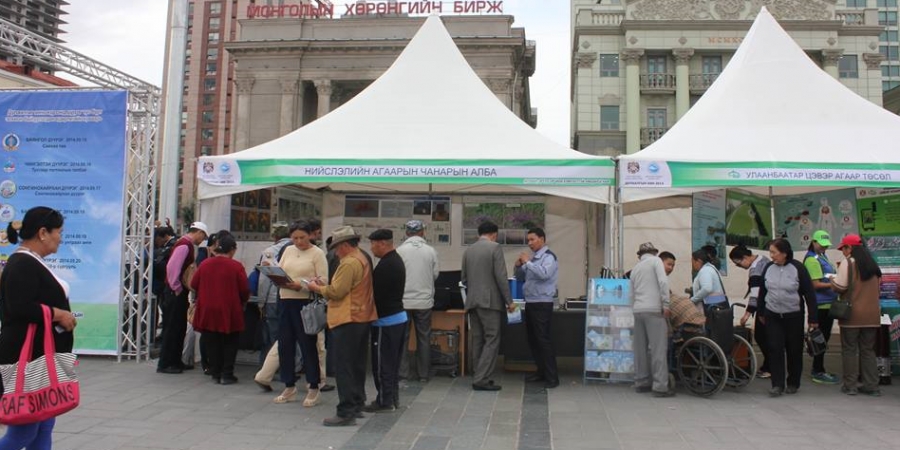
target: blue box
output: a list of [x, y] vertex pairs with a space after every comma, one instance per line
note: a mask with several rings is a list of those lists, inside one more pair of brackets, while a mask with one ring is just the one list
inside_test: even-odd
[[523, 288], [524, 283], [520, 283], [517, 279], [513, 278], [509, 278], [509, 287], [513, 300], [524, 301]]

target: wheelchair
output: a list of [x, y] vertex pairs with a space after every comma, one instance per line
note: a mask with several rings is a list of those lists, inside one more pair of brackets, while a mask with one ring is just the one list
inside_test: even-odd
[[[689, 324], [685, 324], [673, 332], [672, 344], [670, 348], [670, 387], [674, 388], [675, 381], [679, 382], [689, 391], [697, 396], [708, 397], [719, 392], [727, 386], [736, 389], [743, 388], [753, 380], [757, 371], [757, 358], [752, 346], [748, 340], [734, 333], [730, 342], [725, 342], [720, 338], [714, 340], [709, 318], [706, 327]], [[737, 303], [731, 306], [732, 310], [736, 306], [745, 306]], [[730, 344], [730, 348], [722, 348]], [[733, 321], [733, 311], [731, 316]]]

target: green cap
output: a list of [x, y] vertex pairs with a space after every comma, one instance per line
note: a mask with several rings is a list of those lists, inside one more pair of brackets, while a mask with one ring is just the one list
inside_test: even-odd
[[818, 230], [813, 233], [812, 239], [817, 242], [822, 246], [826, 247], [830, 247], [832, 244], [828, 232], [822, 230]]

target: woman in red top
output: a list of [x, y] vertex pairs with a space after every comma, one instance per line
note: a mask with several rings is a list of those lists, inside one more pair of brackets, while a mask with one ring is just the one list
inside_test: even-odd
[[201, 332], [201, 345], [205, 350], [209, 365], [209, 374], [215, 383], [226, 384], [235, 384], [237, 380], [233, 373], [240, 333], [244, 329], [243, 306], [249, 299], [249, 286], [246, 271], [241, 263], [233, 259], [236, 249], [236, 241], [233, 235], [224, 230], [219, 233], [218, 245], [214, 250], [215, 256], [205, 259], [196, 270], [191, 281], [191, 288], [196, 291], [197, 301], [192, 327]]

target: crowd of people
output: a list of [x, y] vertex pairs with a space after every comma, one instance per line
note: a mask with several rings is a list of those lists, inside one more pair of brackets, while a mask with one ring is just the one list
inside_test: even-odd
[[[258, 267], [278, 266], [286, 277], [279, 278], [250, 273], [260, 315], [262, 352], [254, 382], [266, 392], [272, 391], [276, 377], [285, 387], [273, 400], [276, 404], [294, 402], [304, 388], [303, 407], [318, 406], [322, 393], [336, 388], [326, 382], [331, 376], [337, 385], [338, 401], [336, 415], [323, 423], [329, 426], [351, 425], [363, 413], [391, 412], [399, 408], [399, 383], [402, 378], [427, 382], [431, 375], [431, 323], [436, 281], [440, 272], [437, 251], [425, 241], [425, 223], [412, 219], [405, 225], [405, 240], [395, 248], [393, 230], [379, 229], [368, 235], [369, 253], [359, 248], [362, 237], [349, 226], [340, 227], [322, 244], [321, 221], [311, 219], [273, 225], [273, 243], [259, 256]], [[200, 333], [200, 367], [216, 383], [226, 385], [238, 382], [234, 369], [239, 337], [245, 326], [243, 312], [252, 291], [244, 267], [233, 258], [238, 246], [235, 239], [226, 229], [212, 234], [203, 222], [194, 222], [180, 239], [168, 226], [159, 226], [155, 233], [154, 266], [160, 277], [152, 283], [162, 311], [162, 343], [156, 372], [175, 375], [194, 368], [193, 333]], [[471, 321], [474, 361], [473, 390], [501, 390], [491, 378], [496, 366], [500, 341], [500, 331], [507, 313], [517, 310], [510, 293], [507, 265], [497, 240], [498, 226], [486, 221], [478, 229], [480, 238], [463, 254], [461, 278], [467, 292], [466, 310]], [[540, 382], [548, 389], [560, 384], [550, 332], [551, 313], [557, 294], [558, 261], [555, 254], [547, 248], [545, 231], [537, 227], [527, 232], [529, 251], [522, 252], [512, 265], [515, 277], [523, 286], [528, 341], [538, 369], [527, 381]], [[303, 310], [321, 299], [327, 303], [327, 328], [322, 331], [304, 329]], [[377, 392], [373, 401], [366, 403], [365, 383], [368, 355]], [[417, 344], [414, 355], [405, 350], [412, 333]], [[304, 386], [297, 386], [301, 376], [305, 378]]]
[[[827, 345], [835, 319], [841, 328], [842, 377], [838, 377], [824, 368], [824, 352], [814, 355], [810, 376], [813, 382], [824, 384], [841, 384], [841, 392], [850, 395], [862, 394], [880, 396], [875, 351], [877, 331], [880, 325], [880, 305], [879, 301], [881, 270], [859, 236], [847, 234], [837, 246], [845, 258], [837, 263], [830, 262], [825, 251], [833, 245], [827, 232], [820, 230], [812, 234], [812, 240], [802, 262], [794, 258], [794, 251], [787, 239], [778, 237], [766, 245], [769, 256], [755, 254], [741, 244], [733, 248], [728, 256], [736, 266], [749, 271], [746, 311], [738, 321], [742, 327], [753, 317], [753, 333], [764, 358], [755, 377], [771, 380], [770, 397], [797, 393], [801, 385], [804, 344], [806, 334], [819, 329]], [[640, 245], [637, 253], [639, 261], [629, 273], [632, 286], [632, 302], [634, 313], [635, 391], [652, 392], [655, 397], [669, 397], [676, 394], [669, 380], [671, 333], [686, 325], [692, 325], [716, 340], [712, 317], [730, 312], [731, 308], [717, 265], [718, 258], [714, 247], [704, 246], [691, 254], [692, 268], [695, 274], [689, 296], [674, 295], [669, 289], [668, 276], [674, 270], [675, 256], [669, 252], [660, 252], [649, 242]], [[852, 304], [848, 315], [835, 318], [829, 310], [839, 298]]]

